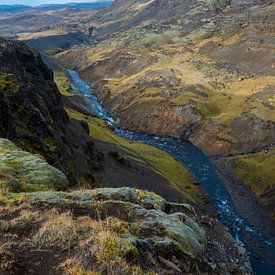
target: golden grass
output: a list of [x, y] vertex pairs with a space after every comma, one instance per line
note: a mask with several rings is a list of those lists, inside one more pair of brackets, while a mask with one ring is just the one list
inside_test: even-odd
[[51, 210], [41, 209], [38, 211], [34, 210], [34, 206], [24, 202], [19, 202], [8, 205], [1, 201], [0, 210], [0, 231], [9, 236], [16, 236], [20, 237], [20, 242], [31, 250], [36, 251], [53, 251], [53, 253], [67, 252], [63, 255], [63, 259], [55, 268], [64, 274], [101, 274], [100, 271], [125, 273], [130, 274], [144, 274], [142, 270], [137, 264], [140, 256], [137, 248], [129, 241], [123, 238], [130, 235], [128, 228], [128, 224], [116, 218], [109, 217], [105, 220], [92, 218], [87, 216], [74, 216], [70, 211], [64, 212], [60, 212], [54, 208], [49, 209]]
[[70, 92], [71, 88], [71, 85], [69, 80], [67, 76], [64, 72], [60, 71], [55, 71], [54, 74], [54, 81], [57, 85], [61, 93], [66, 96], [70, 96], [74, 95]]

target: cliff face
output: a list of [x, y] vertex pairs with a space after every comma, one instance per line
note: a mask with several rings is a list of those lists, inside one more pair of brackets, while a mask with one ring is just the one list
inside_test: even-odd
[[[57, 87], [53, 80], [53, 76], [52, 72], [42, 61], [41, 57], [37, 51], [29, 49], [25, 44], [11, 40], [0, 38], [0, 137], [6, 138], [13, 141], [23, 149], [43, 155], [49, 163], [60, 169], [65, 173], [72, 184], [79, 178], [92, 182], [93, 165], [91, 163], [94, 153], [91, 147], [92, 142], [88, 135], [84, 125], [75, 121], [71, 121], [64, 110], [61, 100], [61, 96]], [[83, 152], [86, 148], [89, 152], [87, 153]]]

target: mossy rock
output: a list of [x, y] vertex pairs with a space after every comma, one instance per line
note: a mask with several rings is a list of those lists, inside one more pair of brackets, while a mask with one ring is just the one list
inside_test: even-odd
[[65, 176], [62, 172], [48, 164], [40, 155], [34, 155], [24, 151], [19, 148], [7, 139], [0, 139], [0, 186], [3, 190], [15, 192], [26, 191], [53, 190], [61, 190], [66, 188], [68, 184], [67, 180]]
[[[66, 192], [47, 192], [25, 193], [24, 199], [31, 203], [36, 203], [40, 202], [50, 204], [54, 207], [58, 207], [62, 205], [71, 209], [80, 207], [86, 214], [88, 210], [90, 216], [104, 220], [111, 216], [117, 218], [126, 223], [129, 231], [127, 238], [131, 237], [138, 242], [140, 246], [154, 244], [157, 239], [158, 247], [162, 249], [161, 244], [172, 243], [176, 250], [175, 253], [180, 253], [191, 259], [195, 259], [201, 256], [205, 248], [205, 233], [195, 221], [193, 216], [189, 216], [184, 212], [167, 213], [166, 210], [170, 203], [161, 197], [153, 193], [126, 187], [120, 188], [102, 188], [91, 190], [74, 191], [70, 193]], [[133, 241], [134, 246], [136, 241]]]

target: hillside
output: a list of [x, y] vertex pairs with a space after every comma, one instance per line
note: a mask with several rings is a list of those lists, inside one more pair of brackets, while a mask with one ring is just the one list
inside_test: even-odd
[[94, 116], [92, 107], [76, 94], [72, 94], [70, 81], [63, 72], [52, 72], [43, 62], [39, 53], [22, 43], [11, 39], [1, 38], [0, 45], [1, 62], [0, 67], [0, 231], [0, 274], [23, 274], [27, 272], [35, 274], [92, 274], [96, 272], [119, 273], [156, 273], [160, 272], [197, 274], [198, 270], [204, 272], [252, 274], [246, 253], [232, 238], [215, 217], [206, 216], [211, 207], [202, 202], [204, 196], [187, 169], [174, 159], [158, 149], [136, 142], [130, 142], [116, 135], [105, 123]]
[[233, 156], [237, 159], [239, 154], [253, 154], [255, 167], [261, 167], [261, 176], [270, 182], [255, 190], [258, 183], [257, 176], [244, 177], [247, 168], [238, 161], [231, 171], [254, 192], [273, 217], [274, 173], [270, 173], [270, 164], [262, 165], [261, 154], [267, 153], [267, 159], [274, 156], [275, 131], [274, 102], [275, 73], [274, 27], [275, 19], [274, 15], [275, 7], [272, 1], [127, 1], [121, 0], [101, 11], [91, 18], [89, 23], [95, 27], [94, 36], [98, 43], [89, 47], [78, 46], [73, 49], [59, 53], [56, 57], [63, 65], [74, 69], [94, 87], [101, 102], [120, 122], [121, 127], [133, 131], [172, 136], [187, 139], [209, 156]]
[[[137, 143], [128, 143], [106, 127], [104, 123], [93, 116], [93, 109], [81, 98], [70, 93], [70, 82], [63, 73], [55, 76], [58, 88], [54, 82], [53, 72], [43, 63], [40, 55], [37, 51], [29, 49], [25, 44], [8, 39], [1, 38], [0, 52], [2, 61], [0, 65], [1, 92], [0, 97], [1, 114], [0, 119], [0, 137], [9, 139], [25, 150], [42, 155], [50, 164], [61, 170], [66, 174], [71, 187], [88, 186], [129, 186], [154, 190], [170, 200], [179, 201], [184, 197], [190, 202], [199, 203], [203, 196], [197, 185], [193, 184], [194, 180], [188, 171], [171, 157], [159, 150]], [[117, 152], [118, 157], [113, 157], [110, 152]], [[58, 87], [64, 95], [60, 94]], [[161, 188], [155, 182], [161, 184]], [[161, 155], [161, 159], [157, 159]], [[148, 162], [152, 164], [148, 166]]]

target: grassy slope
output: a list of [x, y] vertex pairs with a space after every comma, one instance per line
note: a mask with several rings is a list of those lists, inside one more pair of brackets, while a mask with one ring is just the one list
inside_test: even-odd
[[[107, 142], [123, 148], [126, 153], [127, 151], [127, 158], [133, 158], [141, 164], [147, 167], [151, 167], [153, 171], [161, 175], [168, 180], [173, 188], [174, 188], [186, 198], [196, 203], [199, 203], [201, 199], [201, 194], [198, 186], [193, 184], [194, 180], [188, 170], [181, 164], [173, 158], [164, 152], [148, 145], [143, 144], [139, 142], [132, 142], [115, 134], [112, 130], [108, 128], [105, 122], [95, 117], [84, 115], [73, 110], [67, 109], [68, 114], [72, 117], [77, 119], [86, 120], [89, 124], [91, 136], [101, 141]], [[69, 81], [64, 73], [56, 72], [55, 75], [55, 80], [61, 92], [65, 95], [70, 95], [69, 89], [70, 89]]]
[[[235, 157], [232, 157], [226, 160], [226, 164], [235, 167], [235, 172], [238, 177], [253, 191], [263, 204], [267, 206], [272, 205], [272, 193], [274, 193], [275, 187], [275, 173], [274, 169], [275, 157], [275, 148], [274, 148], [267, 152], [259, 152], [261, 153], [243, 155]], [[274, 208], [269, 209], [274, 220], [275, 218], [275, 213]]]

